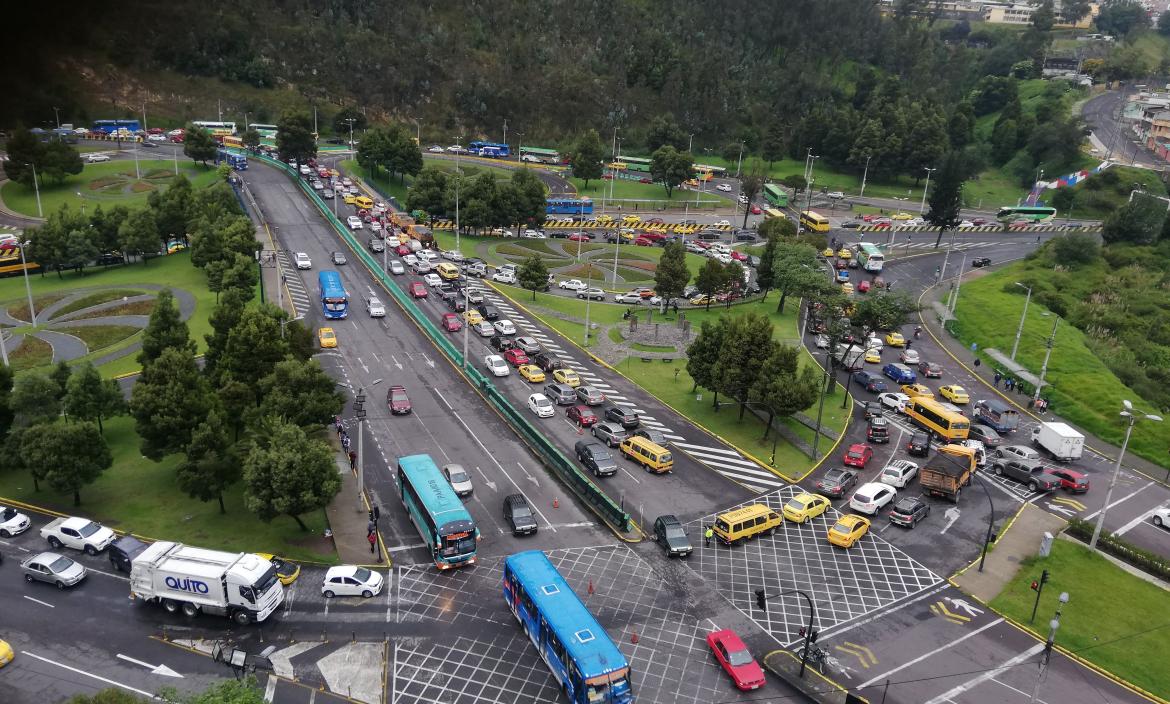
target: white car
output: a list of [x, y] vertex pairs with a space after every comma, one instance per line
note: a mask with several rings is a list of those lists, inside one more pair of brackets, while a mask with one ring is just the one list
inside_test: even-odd
[[40, 533], [55, 551], [63, 546], [83, 551], [90, 555], [95, 555], [106, 549], [117, 537], [111, 529], [82, 517], [64, 517], [55, 519], [41, 529]]
[[496, 330], [491, 322], [483, 321], [472, 327], [482, 337], [489, 338], [496, 335]]
[[185, 130], [181, 128], [175, 128], [166, 133], [170, 136], [177, 136], [185, 134]]
[[465, 154], [469, 151], [464, 147], [460, 145], [451, 145], [446, 148], [446, 151], [450, 153]]
[[546, 239], [546, 235], [541, 232], [533, 230], [525, 230], [523, 236], [524, 238], [535, 239]]
[[510, 271], [497, 271], [492, 276], [492, 280], [498, 283], [515, 285], [516, 281], [516, 276]]
[[379, 573], [366, 568], [352, 565], [330, 567], [325, 576], [322, 587], [322, 593], [325, 598], [332, 598], [336, 596], [360, 596], [368, 598], [378, 595], [382, 591], [384, 584], [383, 576]]
[[903, 349], [900, 354], [899, 358], [903, 363], [908, 365], [917, 364], [920, 362], [920, 357], [918, 351], [911, 349]]
[[413, 254], [408, 254], [402, 257], [402, 261], [406, 266], [411, 267], [415, 267], [419, 262], [418, 257]]
[[747, 196], [743, 194], [740, 194], [738, 198], [739, 203], [745, 205], [749, 203]]
[[904, 488], [917, 474], [919, 467], [916, 463], [907, 460], [897, 459], [892, 461], [884, 467], [878, 477], [878, 481], [896, 488]]
[[898, 392], [886, 392], [878, 395], [878, 401], [884, 407], [895, 411], [899, 413], [903, 413], [907, 404], [910, 399], [908, 395]]
[[491, 231], [491, 235], [495, 236], [506, 237], [514, 237], [515, 235], [511, 230], [504, 228], [496, 228]]
[[376, 220], [372, 220], [369, 224], [369, 229], [373, 232], [377, 233], [382, 231], [383, 227], [380, 221]]
[[443, 147], [439, 145], [432, 145], [428, 148], [428, 152], [433, 153], [442, 153], [445, 151]]
[[880, 354], [884, 349], [884, 343], [880, 337], [871, 337], [865, 341], [864, 346], [867, 350], [877, 350]]
[[1154, 510], [1151, 520], [1155, 526], [1166, 528], [1170, 528], [1170, 507], [1163, 506]]
[[826, 194], [828, 198], [835, 200], [841, 200], [845, 198], [845, 194], [840, 191], [831, 191]]
[[510, 368], [505, 360], [501, 356], [492, 354], [485, 357], [484, 360], [485, 367], [496, 377], [505, 377], [510, 375]]
[[969, 228], [975, 226], [973, 222], [969, 220], [963, 220], [959, 223], [958, 228]]
[[434, 267], [428, 260], [422, 259], [418, 259], [412, 268], [416, 274], [426, 274], [432, 272]]
[[563, 280], [558, 283], [558, 288], [576, 291], [581, 290], [588, 287], [585, 283], [577, 279], [570, 279], [568, 280]]
[[308, 270], [312, 268], [312, 263], [308, 254], [303, 252], [296, 252], [294, 256], [295, 265], [298, 270]]
[[869, 515], [875, 515], [884, 507], [891, 503], [897, 496], [896, 488], [884, 483], [871, 482], [863, 485], [855, 491], [849, 502], [850, 509]]
[[436, 288], [442, 283], [442, 279], [437, 274], [433, 273], [429, 273], [423, 276], [424, 282], [431, 288]]
[[98, 154], [89, 154], [86, 158], [87, 163], [93, 163], [110, 161], [110, 156], [105, 154]]
[[470, 477], [462, 465], [456, 464], [450, 464], [443, 466], [442, 470], [448, 482], [459, 498], [473, 494], [473, 485]]
[[731, 225], [730, 221], [726, 220], [721, 220], [712, 224], [715, 226], [730, 227]]
[[398, 260], [391, 260], [389, 263], [389, 269], [392, 274], [397, 275], [401, 275], [405, 274], [406, 269], [402, 262]]
[[721, 183], [716, 186], [716, 190], [724, 192], [730, 192], [733, 190], [731, 185], [725, 183]]
[[352, 180], [348, 177], [344, 177], [341, 181], [342, 185], [348, 187], [352, 186], [353, 184]]
[[441, 257], [455, 262], [462, 262], [465, 258], [459, 250], [443, 250], [440, 254]]
[[440, 258], [433, 250], [424, 249], [417, 252], [416, 256], [421, 260], [424, 260], [433, 264]]
[[497, 332], [502, 335], [515, 335], [517, 331], [516, 326], [509, 320], [505, 319], [501, 319], [494, 322], [493, 325]]
[[9, 538], [24, 532], [30, 527], [31, 523], [27, 515], [19, 512], [12, 508], [0, 506], [0, 537]]
[[825, 334], [817, 334], [814, 339], [814, 345], [819, 349], [828, 349], [830, 342], [829, 337]]
[[358, 230], [363, 229], [364, 225], [361, 219], [357, 216], [352, 216], [352, 215], [347, 218], [347, 223], [348, 227], [352, 230]]
[[153, 142], [163, 142], [167, 141], [166, 135], [160, 134], [151, 134], [147, 136], [147, 140]]
[[366, 302], [366, 308], [369, 315], [376, 318], [385, 317], [385, 309], [381, 301], [376, 296], [371, 296]]
[[299, 173], [302, 175], [307, 176], [311, 174], [312, 172], [311, 168], [307, 164], [303, 164], [299, 166]]
[[555, 407], [548, 398], [548, 397], [541, 393], [536, 393], [528, 396], [528, 408], [540, 418], [551, 417], [555, 414]]

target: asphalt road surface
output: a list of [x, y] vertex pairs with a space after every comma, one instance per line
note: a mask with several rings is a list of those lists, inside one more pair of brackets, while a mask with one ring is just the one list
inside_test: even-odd
[[1107, 91], [1088, 100], [1082, 107], [1082, 115], [1087, 125], [1105, 147], [1105, 152], [1097, 155], [1101, 158], [1108, 158], [1115, 162], [1158, 169], [1164, 168], [1166, 164], [1140, 142], [1128, 123], [1121, 120], [1122, 110], [1132, 90], [1128, 88], [1124, 91]]

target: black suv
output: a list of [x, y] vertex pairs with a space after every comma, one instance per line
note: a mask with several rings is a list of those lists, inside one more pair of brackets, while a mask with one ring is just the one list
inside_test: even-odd
[[641, 423], [637, 414], [615, 405], [607, 407], [604, 411], [604, 420], [616, 422], [623, 428], [629, 430], [637, 427]]
[[520, 494], [514, 494], [506, 497], [503, 503], [503, 512], [505, 520], [511, 528], [514, 535], [536, 534], [538, 526], [534, 515], [524, 496]]
[[616, 474], [618, 467], [616, 462], [609, 450], [602, 444], [595, 441], [583, 440], [576, 442], [574, 446], [575, 453], [582, 464], [597, 476], [609, 476]]
[[478, 309], [480, 313], [485, 320], [492, 321], [499, 319], [499, 311], [492, 305], [485, 304], [479, 306]]
[[930, 448], [930, 438], [926, 433], [920, 432], [915, 432], [907, 444], [907, 453], [912, 456], [928, 457]]
[[880, 402], [872, 401], [864, 403], [864, 417], [867, 421], [876, 417], [884, 417], [884, 410]]
[[899, 525], [913, 529], [916, 524], [927, 517], [930, 512], [930, 505], [924, 502], [921, 498], [911, 496], [900, 499], [892, 508], [888, 514], [890, 522]]
[[867, 440], [872, 443], [881, 444], [890, 442], [889, 429], [889, 422], [883, 417], [874, 417], [869, 420], [869, 424], [867, 430]]
[[531, 363], [537, 365], [544, 371], [548, 373], [565, 366], [564, 362], [555, 355], [546, 351], [542, 351], [535, 354], [531, 359]]
[[132, 560], [146, 548], [147, 544], [131, 536], [127, 535], [118, 538], [109, 546], [107, 553], [111, 564], [116, 571], [130, 573]]
[[667, 514], [659, 517], [655, 520], [653, 535], [654, 540], [666, 550], [668, 556], [688, 557], [693, 549], [682, 525], [676, 516]]
[[508, 338], [504, 338], [498, 335], [496, 335], [489, 339], [489, 344], [492, 349], [502, 354], [504, 352], [516, 346], [515, 342]]

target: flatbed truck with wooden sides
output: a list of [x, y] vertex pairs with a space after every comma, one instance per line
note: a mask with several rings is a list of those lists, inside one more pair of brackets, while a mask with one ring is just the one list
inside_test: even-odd
[[952, 444], [940, 446], [937, 454], [919, 472], [919, 481], [924, 491], [932, 496], [945, 498], [956, 504], [963, 488], [971, 483], [976, 470], [976, 453], [973, 448]]

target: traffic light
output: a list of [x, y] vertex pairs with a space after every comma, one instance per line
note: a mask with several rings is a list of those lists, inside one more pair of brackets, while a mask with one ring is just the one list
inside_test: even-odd
[[809, 634], [808, 639], [809, 643], [815, 643], [819, 635], [819, 631], [814, 629], [810, 632], [804, 627], [799, 628], [799, 635], [801, 638], [805, 638], [807, 632]]
[[1049, 578], [1049, 573], [1046, 569], [1042, 571], [1041, 579], [1037, 580], [1033, 580], [1031, 584], [1031, 589], [1035, 591], [1039, 591], [1042, 586], [1048, 582]]
[[754, 592], [756, 597], [756, 601], [758, 608], [764, 611], [767, 611], [765, 589], [759, 589]]

